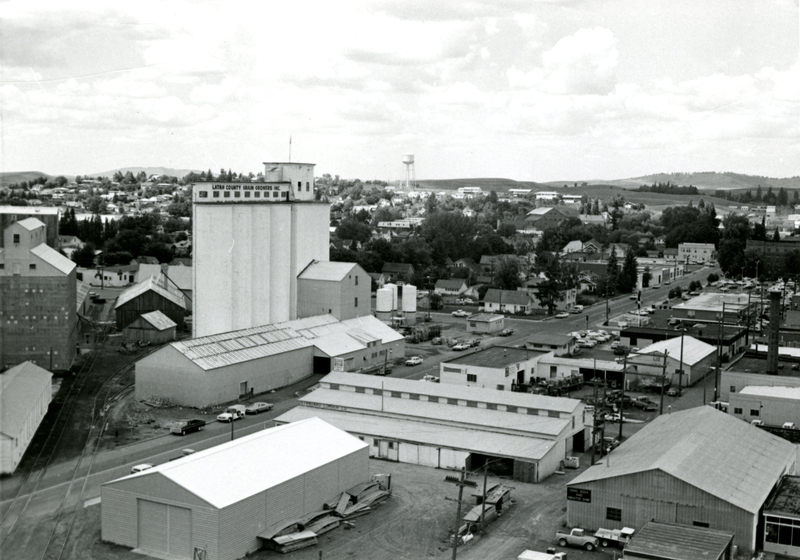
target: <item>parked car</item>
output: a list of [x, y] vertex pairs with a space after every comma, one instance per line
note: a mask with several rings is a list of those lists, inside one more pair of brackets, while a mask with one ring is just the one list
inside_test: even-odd
[[467, 342], [471, 348], [472, 347], [476, 347], [480, 346], [481, 340], [479, 339], [472, 339]]
[[438, 377], [431, 375], [425, 375], [421, 380], [421, 381], [426, 382], [430, 382], [437, 383], [440, 381]]
[[273, 408], [273, 404], [264, 402], [255, 402], [245, 407], [245, 414], [257, 414], [271, 410]]
[[655, 410], [659, 407], [657, 404], [646, 397], [642, 396], [633, 399], [632, 404], [634, 407], [639, 408], [646, 411], [651, 410]]
[[465, 350], [470, 348], [470, 345], [466, 343], [458, 343], [452, 347], [452, 350], [459, 351]]
[[672, 387], [666, 392], [667, 396], [677, 397], [680, 396], [680, 390], [676, 387]]
[[628, 346], [620, 345], [619, 345], [614, 348], [614, 354], [619, 356], [623, 356], [627, 354], [629, 352], [630, 348]]
[[514, 333], [514, 329], [512, 328], [508, 328], [504, 329], [498, 333], [498, 336], [502, 336], [505, 337], [510, 336]]
[[443, 342], [441, 337], [435, 337], [431, 340], [431, 344], [434, 345], [442, 345]]
[[574, 309], [580, 312], [584, 310], [584, 306], [579, 304], [574, 306]]
[[611, 348], [614, 349], [615, 349], [621, 345], [620, 341], [616, 340], [614, 340], [611, 344]]
[[558, 314], [554, 317], [561, 319], [570, 317], [569, 316], [569, 313], [563, 312]]
[[605, 446], [607, 451], [612, 450], [616, 448], [620, 445], [620, 441], [612, 437], [607, 436], [603, 438], [604, 447]]
[[146, 464], [141, 464], [133, 466], [131, 470], [131, 474], [135, 474], [152, 468], [153, 466], [154, 465], [150, 464], [144, 463]]
[[466, 311], [462, 310], [457, 310], [452, 312], [452, 316], [457, 317], [468, 317], [470, 314]]
[[419, 365], [423, 363], [423, 359], [421, 357], [417, 356], [413, 356], [406, 359], [405, 364], [407, 366], [414, 366]]
[[200, 431], [206, 424], [205, 420], [197, 419], [192, 419], [188, 420], [184, 420], [178, 421], [172, 424], [170, 431], [173, 434], [182, 436], [195, 431]]

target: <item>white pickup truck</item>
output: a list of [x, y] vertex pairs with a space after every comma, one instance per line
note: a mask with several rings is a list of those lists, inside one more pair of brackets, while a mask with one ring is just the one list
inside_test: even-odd
[[563, 547], [568, 546], [583, 548], [588, 551], [594, 550], [598, 545], [598, 541], [594, 536], [590, 535], [582, 528], [573, 528], [569, 530], [559, 531], [555, 534], [559, 545]]
[[606, 547], [613, 545], [620, 547], [624, 547], [630, 540], [636, 530], [626, 527], [621, 529], [608, 529], [600, 528], [594, 535], [599, 542], [601, 547]]

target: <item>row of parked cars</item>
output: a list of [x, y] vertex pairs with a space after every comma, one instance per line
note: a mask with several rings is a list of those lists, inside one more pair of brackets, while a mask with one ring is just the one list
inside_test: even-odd
[[576, 338], [576, 347], [592, 348], [598, 344], [607, 342], [617, 337], [616, 336], [604, 330], [599, 330], [597, 331], [578, 331], [570, 333], [570, 335]]

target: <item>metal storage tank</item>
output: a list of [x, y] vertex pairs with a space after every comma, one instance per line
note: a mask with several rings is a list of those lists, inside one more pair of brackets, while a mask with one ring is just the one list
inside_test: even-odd
[[380, 320], [386, 322], [391, 322], [392, 311], [393, 293], [390, 288], [385, 287], [377, 290], [376, 295], [376, 317]]
[[406, 324], [412, 324], [416, 322], [417, 298], [417, 288], [413, 285], [404, 285], [402, 288], [402, 300], [401, 304], [403, 315], [405, 316]]
[[398, 285], [391, 283], [384, 284], [384, 288], [392, 290], [392, 305], [391, 310], [395, 310], [399, 309], [398, 304]]

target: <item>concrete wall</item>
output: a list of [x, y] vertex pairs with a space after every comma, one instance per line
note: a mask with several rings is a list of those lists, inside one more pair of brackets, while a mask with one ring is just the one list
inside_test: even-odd
[[297, 274], [313, 260], [327, 260], [329, 251], [328, 205], [320, 203], [245, 203], [225, 204], [196, 202], [194, 207], [193, 238], [194, 287], [193, 292], [194, 330], [197, 337], [284, 321], [296, 318]]

